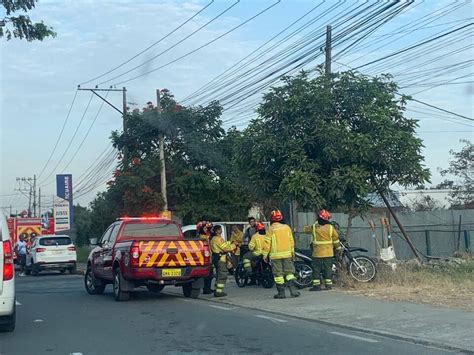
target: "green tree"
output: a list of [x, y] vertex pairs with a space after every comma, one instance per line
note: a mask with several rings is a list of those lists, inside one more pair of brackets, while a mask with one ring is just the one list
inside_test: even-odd
[[376, 190], [387, 191], [391, 185], [396, 183], [402, 186], [417, 185], [429, 180], [429, 171], [422, 166], [423, 158], [421, 154], [422, 141], [415, 137], [416, 121], [403, 116], [407, 97], [396, 98], [397, 85], [387, 76], [372, 78], [352, 72], [335, 73], [329, 77], [324, 75], [311, 79], [305, 71], [296, 76], [284, 78], [284, 85], [273, 88], [265, 96], [258, 110], [259, 118], [251, 122], [241, 138], [235, 161], [241, 171], [245, 171], [256, 196], [281, 202], [293, 200], [306, 209], [325, 207], [333, 209], [338, 208], [351, 212], [363, 210], [368, 204], [364, 197]]
[[21, 14], [14, 16], [14, 13], [21, 11], [25, 13], [33, 9], [35, 5], [36, 0], [1, 0], [0, 4], [4, 7], [6, 15], [0, 20], [0, 38], [5, 37], [8, 41], [12, 38], [26, 39], [28, 41], [38, 40], [42, 41], [45, 37], [55, 37], [57, 33], [53, 32], [53, 28], [46, 25], [42, 22], [32, 22], [29, 16]]
[[76, 230], [76, 242], [78, 246], [81, 246], [89, 244], [89, 238], [91, 238], [91, 212], [88, 208], [78, 205], [74, 205], [74, 222]]
[[440, 171], [443, 176], [454, 176], [456, 180], [447, 179], [437, 186], [437, 188], [447, 188], [452, 190], [449, 195], [451, 204], [455, 207], [474, 206], [474, 144], [467, 140], [459, 140], [466, 145], [458, 152], [451, 150], [450, 153], [453, 157], [449, 164], [449, 168]]
[[150, 102], [143, 110], [134, 110], [127, 118], [127, 129], [125, 133], [113, 132], [112, 139], [114, 146], [123, 153], [126, 148], [127, 160], [123, 159], [108, 190], [97, 197], [91, 205], [94, 216], [94, 230], [99, 229], [103, 220], [108, 222], [121, 215], [139, 216], [146, 214], [156, 214], [162, 210], [163, 203], [160, 191], [160, 171], [159, 142], [162, 135], [165, 139], [165, 150], [169, 209], [186, 223], [193, 223], [202, 218], [213, 220], [232, 220], [246, 217], [250, 203], [250, 196], [235, 181], [230, 162], [233, 151], [234, 138], [233, 133], [227, 135], [222, 128], [220, 117], [222, 110], [219, 104], [214, 102], [205, 107], [184, 107], [179, 105], [168, 90], [162, 90], [160, 103], [162, 112], [158, 114], [156, 107]]

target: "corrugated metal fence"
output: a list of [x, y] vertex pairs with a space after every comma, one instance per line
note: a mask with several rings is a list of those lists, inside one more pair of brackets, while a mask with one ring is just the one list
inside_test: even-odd
[[[415, 246], [422, 254], [433, 256], [452, 256], [455, 251], [471, 252], [470, 237], [474, 235], [474, 209], [464, 210], [447, 210], [416, 212], [397, 212], [398, 217], [409, 235], [412, 239]], [[373, 220], [376, 226], [376, 236], [380, 243], [382, 231], [380, 217], [389, 217], [385, 212], [379, 213], [370, 213], [363, 217], [357, 217], [353, 219], [349, 238], [351, 246], [359, 246], [368, 249], [371, 256], [376, 254], [376, 243], [368, 221]], [[296, 246], [300, 249], [309, 249], [311, 236], [302, 233], [304, 225], [314, 224], [316, 216], [313, 212], [298, 212], [295, 222], [296, 226]], [[397, 258], [402, 260], [414, 257], [406, 242], [403, 238], [398, 227], [392, 218], [391, 222], [392, 230], [392, 237]], [[334, 213], [333, 218], [341, 227], [344, 232], [347, 230], [348, 214]], [[461, 218], [461, 223], [459, 226], [459, 218]]]

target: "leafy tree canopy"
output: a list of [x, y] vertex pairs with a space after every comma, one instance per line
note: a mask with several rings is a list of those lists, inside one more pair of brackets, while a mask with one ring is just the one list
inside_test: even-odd
[[447, 188], [452, 190], [449, 195], [450, 197], [450, 203], [454, 206], [474, 206], [474, 144], [467, 140], [462, 140], [460, 141], [466, 145], [458, 152], [451, 150], [450, 152], [453, 157], [449, 164], [448, 168], [440, 171], [443, 176], [447, 176], [450, 175], [455, 177], [455, 180], [447, 179], [437, 186], [437, 188]]
[[36, 23], [32, 22], [29, 16], [21, 14], [17, 15], [13, 14], [21, 11], [25, 13], [33, 9], [35, 5], [36, 0], [1, 0], [0, 4], [5, 10], [6, 16], [0, 19], [0, 38], [5, 37], [8, 41], [12, 38], [26, 39], [28, 41], [38, 40], [42, 41], [45, 37], [55, 37], [56, 35], [52, 28], [46, 25], [42, 21]]
[[134, 110], [127, 118], [127, 129], [125, 133], [112, 132], [113, 145], [123, 154], [126, 149], [127, 159], [123, 159], [108, 190], [96, 198], [91, 205], [93, 211], [99, 211], [98, 215], [103, 216], [96, 223], [98, 228], [102, 220], [108, 223], [120, 215], [140, 216], [146, 214], [155, 214], [162, 210], [163, 202], [160, 190], [160, 171], [159, 142], [162, 135], [165, 140], [165, 160], [167, 175], [168, 197], [169, 209], [186, 223], [195, 223], [198, 219], [227, 220], [245, 218], [251, 201], [249, 194], [240, 186], [234, 182], [232, 168], [229, 163], [233, 149], [234, 133], [227, 135], [221, 126], [220, 117], [222, 110], [219, 104], [214, 102], [205, 107], [185, 107], [178, 105], [173, 96], [168, 90], [161, 90], [161, 114], [151, 102], [143, 110]]
[[246, 173], [255, 194], [261, 198], [271, 198], [275, 201], [295, 200], [304, 208], [341, 208], [352, 211], [367, 207], [365, 196], [378, 188], [384, 191], [392, 184], [404, 186], [421, 184], [429, 179], [429, 171], [423, 167], [422, 141], [415, 137], [416, 121], [403, 116], [407, 97], [396, 98], [397, 85], [387, 76], [372, 78], [352, 72], [344, 72], [328, 76], [320, 75], [313, 79], [304, 71], [297, 76], [284, 78], [284, 85], [274, 88], [266, 95], [258, 111], [260, 118], [251, 122], [241, 138], [235, 162]]

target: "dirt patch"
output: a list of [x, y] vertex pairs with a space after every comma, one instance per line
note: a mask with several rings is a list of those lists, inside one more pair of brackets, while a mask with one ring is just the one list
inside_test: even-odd
[[398, 265], [396, 271], [383, 264], [378, 265], [378, 274], [375, 281], [363, 284], [355, 282], [346, 275], [342, 275], [338, 283], [344, 292], [387, 300], [412, 302], [474, 311], [474, 259], [463, 259], [462, 262], [442, 261], [432, 262], [421, 266], [408, 263]]

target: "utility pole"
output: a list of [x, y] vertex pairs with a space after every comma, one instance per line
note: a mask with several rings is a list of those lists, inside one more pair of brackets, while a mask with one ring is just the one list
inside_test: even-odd
[[[163, 208], [165, 212], [168, 211], [167, 189], [166, 174], [165, 158], [164, 149], [164, 136], [162, 133], [160, 136], [159, 148], [160, 150], [159, 154], [160, 158], [161, 192], [164, 204]], [[161, 113], [160, 94], [160, 90], [158, 89], [156, 90], [157, 100], [157, 109], [158, 117]]]
[[37, 217], [37, 211], [36, 206], [37, 208], [36, 197], [36, 175], [35, 173], [33, 180], [33, 217]]
[[326, 34], [325, 55], [325, 74], [327, 75], [331, 74], [331, 59], [332, 61], [331, 55], [332, 35], [332, 29], [331, 25], [327, 25], [326, 30]]
[[[125, 136], [127, 133], [128, 128], [127, 121], [127, 110], [126, 91], [126, 87], [123, 87], [122, 89], [123, 97], [122, 95], [123, 103], [123, 115], [122, 113], [123, 119], [123, 132]], [[127, 162], [128, 160], [128, 152], [127, 145], [125, 145], [123, 151], [123, 158], [124, 162]]]
[[[90, 91], [110, 106], [122, 115], [123, 119], [123, 131], [125, 135], [127, 127], [127, 121], [126, 117], [127, 111], [126, 90], [126, 86], [121, 89], [117, 89], [111, 88], [107, 89], [91, 88], [81, 88], [79, 85], [77, 90], [84, 91]], [[122, 92], [122, 111], [105, 98], [97, 92], [101, 91], [110, 92]], [[125, 145], [124, 150], [124, 161], [126, 161], [128, 152], [127, 153], [127, 148]]]
[[41, 188], [39, 188], [38, 203], [38, 213], [39, 217], [43, 217], [41, 215]]
[[36, 182], [35, 180], [33, 184], [33, 179], [29, 177], [28, 178], [24, 177], [20, 178], [21, 177], [17, 177], [16, 180], [18, 184], [18, 188], [15, 188], [15, 191], [18, 191], [28, 198], [28, 216], [31, 217], [32, 198], [33, 196], [33, 186]]

